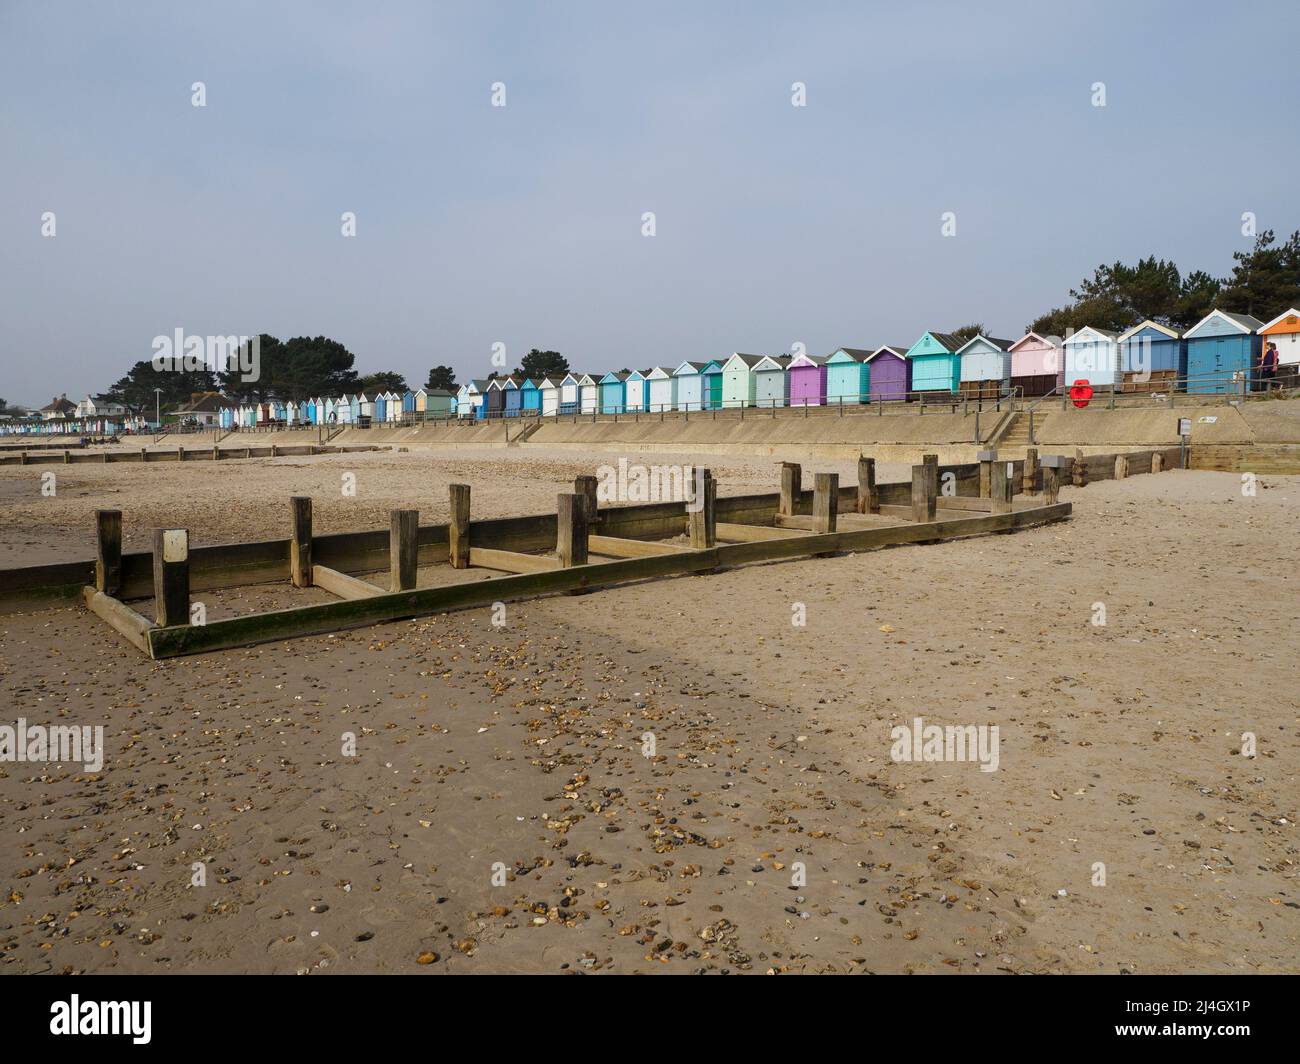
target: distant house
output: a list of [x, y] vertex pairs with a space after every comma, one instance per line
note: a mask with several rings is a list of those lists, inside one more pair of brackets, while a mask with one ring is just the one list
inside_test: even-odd
[[40, 415], [43, 420], [53, 420], [74, 417], [77, 412], [77, 404], [69, 401], [65, 393], [61, 396], [53, 399], [51, 403], [41, 408]]
[[104, 417], [121, 417], [127, 413], [126, 408], [122, 404], [102, 399], [96, 399], [87, 393], [86, 398], [76, 405], [75, 416], [83, 418]]
[[219, 393], [213, 392], [193, 393], [189, 403], [183, 405], [175, 413], [179, 421], [183, 423], [193, 422], [205, 428], [218, 426], [223, 401]]

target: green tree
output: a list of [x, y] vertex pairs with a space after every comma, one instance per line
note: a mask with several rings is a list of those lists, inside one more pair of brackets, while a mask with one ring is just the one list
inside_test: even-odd
[[426, 390], [444, 389], [455, 393], [457, 387], [454, 368], [446, 365], [437, 365], [430, 369], [427, 380], [424, 386]]
[[535, 379], [545, 376], [557, 375], [562, 376], [568, 373], [570, 369], [568, 361], [558, 351], [542, 351], [533, 347], [524, 357], [516, 373], [530, 379]]
[[950, 334], [961, 341], [966, 342], [978, 335], [987, 335], [983, 323], [973, 323], [963, 326], [958, 329], [950, 330]]
[[244, 381], [240, 369], [221, 373], [221, 389], [230, 398], [239, 401], [260, 401], [273, 396], [285, 400], [339, 395], [357, 390], [359, 381], [354, 367], [355, 357], [344, 345], [326, 337], [296, 337], [283, 342], [267, 333], [260, 336], [258, 380]]
[[1236, 251], [1233, 256], [1235, 264], [1231, 274], [1224, 282], [1218, 305], [1224, 310], [1252, 315], [1266, 322], [1300, 303], [1300, 231], [1294, 232], [1285, 244], [1277, 245], [1274, 231], [1268, 230], [1257, 236], [1254, 246], [1249, 252]]
[[135, 415], [152, 416], [157, 408], [165, 413], [189, 402], [194, 393], [217, 390], [217, 376], [207, 369], [191, 371], [180, 369], [156, 369], [151, 360], [141, 360], [134, 364], [125, 376], [118, 381], [98, 398], [119, 403]]
[[369, 394], [377, 391], [405, 393], [408, 389], [404, 376], [400, 373], [389, 371], [379, 371], [365, 376], [360, 379], [358, 386], [364, 393]]
[[1219, 282], [1201, 270], [1182, 277], [1176, 264], [1152, 255], [1131, 265], [1120, 262], [1098, 266], [1092, 275], [1069, 292], [1074, 302], [1050, 311], [1031, 322], [1030, 329], [1041, 334], [1063, 336], [1087, 325], [1120, 333], [1141, 321], [1149, 319], [1168, 325], [1186, 328], [1203, 316], [1218, 295]]

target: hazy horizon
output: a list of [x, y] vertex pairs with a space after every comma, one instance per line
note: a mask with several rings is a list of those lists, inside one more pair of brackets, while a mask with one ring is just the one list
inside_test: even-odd
[[[1099, 264], [1154, 254], [1222, 277], [1253, 240], [1241, 232], [1243, 211], [1284, 237], [1300, 226], [1295, 189], [1300, 152], [1291, 131], [1300, 73], [1273, 45], [1300, 30], [1297, 6], [1273, 2], [1201, 9], [1183, 4], [969, 5], [748, 4], [740, 11], [688, 3], [624, 9], [587, 2], [537, 7], [508, 3], [179, 7], [145, 2], [121, 7], [0, 1], [0, 140], [0, 272], [6, 319], [0, 397], [33, 406], [108, 388], [165, 333], [327, 335], [354, 351], [360, 374], [395, 369], [415, 388], [435, 363], [452, 364], [461, 380], [488, 375], [493, 343], [504, 342], [511, 370], [531, 347], [560, 350], [575, 368], [592, 371], [755, 353], [879, 346], [980, 320], [994, 336], [1016, 337]], [[356, 212], [356, 237], [340, 235], [343, 212]], [[794, 82], [806, 83], [806, 107], [791, 106]], [[946, 211], [956, 212], [956, 236], [940, 235]], [[505, 83], [506, 107], [492, 107], [493, 83]], [[192, 106], [194, 82], [204, 82], [207, 106]], [[641, 235], [645, 211], [655, 212], [656, 235]], [[42, 235], [43, 214], [54, 212], [58, 234]]]

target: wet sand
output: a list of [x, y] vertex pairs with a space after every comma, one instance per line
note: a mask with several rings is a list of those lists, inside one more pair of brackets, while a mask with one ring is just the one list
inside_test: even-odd
[[[151, 664], [81, 609], [0, 617], [0, 681], [8, 722], [104, 724], [105, 767], [0, 764], [0, 971], [436, 972], [1248, 972], [1300, 970], [1296, 841], [1300, 611], [1289, 547], [1300, 512], [1300, 478], [1264, 477], [1256, 498], [1244, 498], [1234, 474], [1168, 473], [1062, 492], [1076, 507], [1072, 521], [1012, 535], [770, 565], [506, 606], [502, 627], [487, 609]], [[548, 510], [556, 493], [593, 462], [505, 453], [448, 457], [415, 453], [235, 462], [203, 471], [109, 465], [110, 479], [61, 487], [59, 501], [0, 498], [1, 565], [86, 554], [88, 514], [115, 496], [131, 531], [182, 512], [198, 542], [284, 534], [279, 499], [316, 492], [319, 529], [379, 527], [396, 499], [440, 520], [450, 480], [471, 481], [479, 516]], [[889, 728], [918, 716], [937, 724], [998, 724], [1000, 765], [894, 763]], [[772, 490], [772, 461], [711, 458], [725, 490]], [[298, 601], [290, 588], [228, 592], [230, 610]], [[333, 501], [345, 462], [358, 468], [358, 498]], [[1258, 757], [1240, 756], [1242, 732], [1258, 736]]]

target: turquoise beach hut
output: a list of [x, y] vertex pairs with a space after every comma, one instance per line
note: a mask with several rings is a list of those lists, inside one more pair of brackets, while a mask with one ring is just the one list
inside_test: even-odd
[[702, 373], [702, 395], [706, 409], [720, 409], [722, 405], [723, 381], [724, 375], [723, 364], [714, 360], [707, 363]]
[[960, 383], [960, 359], [956, 352], [964, 345], [962, 340], [950, 334], [930, 331], [925, 333], [908, 350], [906, 356], [911, 366], [911, 389], [916, 392], [935, 391], [959, 392]]
[[827, 405], [851, 405], [866, 402], [869, 396], [869, 369], [867, 360], [872, 354], [872, 350], [845, 348], [839, 348], [826, 359]]
[[536, 381], [532, 379], [525, 379], [520, 387], [521, 399], [521, 409], [524, 414], [539, 414], [541, 410], [541, 393]]

